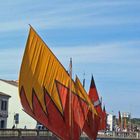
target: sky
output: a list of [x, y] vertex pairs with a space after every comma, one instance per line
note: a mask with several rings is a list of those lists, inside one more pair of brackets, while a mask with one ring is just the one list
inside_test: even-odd
[[46, 0], [1, 0], [0, 9], [0, 79], [14, 80], [18, 79], [20, 67], [29, 30], [29, 23], [35, 29], [64, 66], [67, 70], [69, 65], [69, 60], [72, 56], [73, 64], [73, 79], [77, 74], [81, 81], [85, 78], [86, 82], [86, 86], [85, 87], [88, 93], [91, 77], [92, 73], [93, 74], [96, 86], [100, 96], [103, 98], [103, 104], [105, 104], [107, 112], [117, 115], [119, 110], [122, 112], [130, 112], [132, 117], [140, 117], [140, 0], [76, 0], [52, 0], [54, 1]]

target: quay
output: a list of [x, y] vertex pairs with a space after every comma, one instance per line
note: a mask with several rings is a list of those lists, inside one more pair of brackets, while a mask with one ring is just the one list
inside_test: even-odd
[[[0, 140], [58, 140], [58, 138], [57, 138], [50, 132], [46, 130], [27, 129], [0, 129]], [[140, 140], [140, 133], [136, 132], [126, 133], [127, 132], [122, 132], [120, 133], [111, 133], [114, 135], [107, 135], [109, 134], [102, 135], [98, 135], [97, 140]], [[84, 135], [83, 134], [80, 138], [80, 140], [90, 140], [89, 138]]]

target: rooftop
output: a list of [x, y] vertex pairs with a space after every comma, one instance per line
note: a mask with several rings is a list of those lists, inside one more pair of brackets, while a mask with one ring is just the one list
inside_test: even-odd
[[0, 80], [12, 85], [13, 85], [17, 87], [18, 85], [18, 81], [10, 80], [6, 80], [0, 79]]
[[1, 96], [12, 97], [2, 92], [0, 92], [0, 96]]

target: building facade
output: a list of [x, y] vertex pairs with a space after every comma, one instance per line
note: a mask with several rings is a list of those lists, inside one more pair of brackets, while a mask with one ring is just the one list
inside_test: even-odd
[[[9, 107], [8, 104], [7, 105], [7, 107], [6, 107], [8, 110], [5, 114], [6, 117], [6, 114], [7, 113], [8, 119], [7, 117], [7, 121], [5, 121], [5, 126], [7, 126], [7, 128], [24, 128], [26, 127], [28, 129], [32, 129], [36, 128], [36, 123], [37, 125], [36, 121], [23, 111], [22, 106], [20, 102], [20, 98], [19, 98], [17, 82], [13, 81], [0, 80], [0, 92], [7, 94], [7, 99], [9, 95], [10, 98], [9, 99]], [[0, 104], [4, 104], [2, 105], [3, 107], [5, 103], [6, 105], [6, 102], [4, 102]], [[2, 101], [7, 101], [5, 97], [5, 100]], [[3, 126], [3, 121], [2, 124]], [[8, 109], [8, 107], [10, 108]]]
[[107, 119], [107, 129], [110, 131], [114, 131], [115, 130], [116, 120], [116, 116], [111, 114], [108, 114]]
[[8, 112], [8, 103], [10, 96], [2, 92], [0, 92], [0, 129], [4, 129], [7, 128], [7, 124]]

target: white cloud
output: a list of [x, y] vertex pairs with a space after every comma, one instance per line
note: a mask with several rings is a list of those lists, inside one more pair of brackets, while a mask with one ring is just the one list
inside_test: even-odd
[[[118, 15], [115, 12], [112, 16], [113, 11], [113, 7], [115, 7], [119, 5], [124, 6], [133, 4], [134, 7], [137, 3], [136, 1], [132, 3], [131, 1], [126, 1], [120, 2], [122, 1], [117, 1], [111, 2], [113, 1], [103, 2], [105, 1], [100, 2], [94, 1], [96, 2], [72, 2], [74, 3], [69, 2], [65, 3], [61, 3], [57, 2], [58, 5], [51, 6], [51, 9], [48, 5], [51, 4], [44, 3], [44, 5], [35, 3], [34, 6], [35, 8], [24, 7], [25, 6], [24, 4], [26, 3], [23, 3], [23, 8], [19, 8], [18, 5], [20, 5], [19, 1], [17, 5], [18, 8], [13, 9], [14, 11], [18, 16], [10, 15], [10, 11], [8, 10], [11, 9], [10, 4], [8, 5], [9, 9], [2, 9], [6, 11], [1, 11], [1, 13], [6, 13], [6, 12], [9, 14], [6, 14], [0, 15], [4, 17], [8, 16], [6, 20], [0, 20], [0, 32], [9, 31], [21, 30], [25, 30], [28, 24], [32, 24], [33, 26], [41, 29], [62, 28], [72, 28], [77, 27], [75, 28], [83, 27], [87, 28], [99, 26], [109, 26], [122, 25], [140, 23], [139, 17], [135, 16], [124, 16]], [[45, 10], [44, 6], [46, 4], [46, 8]], [[15, 8], [17, 6], [13, 4]], [[41, 9], [41, 6], [43, 6], [43, 9]], [[107, 12], [109, 13], [107, 14], [103, 14]]]
[[[85, 64], [90, 66], [90, 64], [98, 64], [103, 65], [108, 63], [109, 64], [127, 64], [131, 65], [135, 64], [139, 66], [140, 62], [139, 63], [140, 49], [138, 46], [140, 45], [140, 41], [126, 41], [128, 42], [123, 42], [105, 43], [97, 45], [93, 44], [94, 45], [86, 45], [61, 47], [57, 46], [59, 47], [50, 48], [58, 58], [63, 65], [64, 63], [64, 66], [68, 66], [69, 61], [68, 63], [70, 57], [74, 58], [73, 59], [73, 63], [76, 65]], [[5, 71], [5, 70], [13, 72], [15, 71], [17, 73], [19, 70], [21, 62], [22, 56], [23, 56], [24, 48], [11, 48], [13, 47], [6, 49], [0, 49], [0, 71]], [[119, 73], [119, 68], [118, 71]]]
[[74, 63], [121, 63], [138, 63], [139, 65], [139, 59], [136, 57], [139, 57], [140, 53], [140, 48], [136, 46], [138, 46], [140, 45], [140, 41], [128, 41], [124, 42], [120, 42], [104, 43], [98, 45], [92, 44], [94, 45], [88, 45], [78, 46], [74, 46], [60, 47], [52, 48], [56, 55], [57, 54], [61, 60], [68, 60], [71, 56], [74, 60]]

